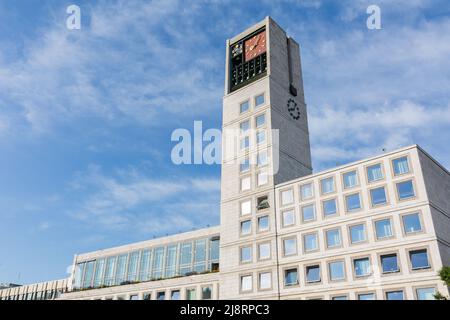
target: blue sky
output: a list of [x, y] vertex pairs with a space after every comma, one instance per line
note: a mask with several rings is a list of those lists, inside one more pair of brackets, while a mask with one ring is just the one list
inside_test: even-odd
[[[450, 168], [450, 6], [446, 0], [356, 1], [287, 0], [279, 1], [110, 1], [2, 0], [0, 5], [0, 282], [28, 283], [65, 277], [74, 254], [142, 240], [219, 223], [220, 167], [216, 165], [176, 166], [170, 162], [171, 134], [175, 128], [192, 129], [194, 120], [202, 120], [204, 128], [220, 128], [224, 75], [225, 40], [270, 15], [301, 44], [306, 101], [308, 106], [314, 171], [318, 171], [380, 153], [382, 148], [390, 150], [415, 143], [419, 144], [445, 166]], [[66, 7], [72, 4], [80, 5], [82, 13], [82, 30], [66, 30]], [[381, 7], [382, 30], [366, 29], [366, 9], [372, 3]]]

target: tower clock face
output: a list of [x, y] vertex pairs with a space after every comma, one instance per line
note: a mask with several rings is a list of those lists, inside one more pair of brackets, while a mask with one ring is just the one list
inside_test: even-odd
[[266, 52], [266, 31], [263, 31], [258, 34], [245, 41], [245, 61], [249, 61], [263, 53]]
[[287, 109], [291, 117], [295, 120], [299, 120], [300, 118], [300, 108], [299, 108], [297, 103], [292, 99], [289, 99], [287, 102]]

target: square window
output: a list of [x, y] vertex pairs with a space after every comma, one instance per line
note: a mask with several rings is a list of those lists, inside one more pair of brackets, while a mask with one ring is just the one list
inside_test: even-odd
[[332, 300], [348, 300], [348, 297], [344, 295], [342, 296], [336, 296], [332, 297]]
[[415, 196], [414, 189], [413, 185], [412, 180], [408, 180], [403, 182], [397, 183], [397, 190], [398, 196], [400, 200], [411, 198]]
[[337, 211], [336, 199], [330, 199], [322, 202], [323, 210], [324, 215], [325, 217], [334, 215], [338, 212]]
[[246, 101], [240, 104], [240, 113], [243, 113], [249, 110], [249, 101]]
[[240, 122], [240, 126], [241, 134], [242, 134], [246, 133], [250, 128], [250, 122], [247, 120], [245, 121], [241, 123]]
[[327, 247], [329, 248], [341, 246], [341, 240], [340, 229], [334, 229], [326, 231], [326, 235]]
[[307, 183], [309, 184], [302, 185], [300, 188], [301, 198], [302, 200], [306, 200], [312, 198], [313, 196], [313, 187], [312, 183]]
[[283, 240], [283, 244], [284, 256], [295, 255], [297, 252], [297, 243], [296, 238], [288, 238], [290, 239], [285, 239]]
[[320, 266], [318, 265], [313, 265], [311, 266], [307, 266], [306, 269], [306, 279], [307, 283], [321, 282], [320, 270]]
[[241, 150], [245, 150], [249, 148], [249, 137], [247, 136], [242, 139], [241, 138], [240, 148]]
[[264, 94], [261, 94], [255, 97], [255, 107], [258, 107], [263, 105], [265, 101], [265, 99]]
[[247, 215], [251, 214], [251, 200], [246, 201], [242, 202], [241, 203], [241, 216]]
[[251, 220], [241, 221], [241, 235], [247, 235], [251, 234]]
[[144, 293], [143, 296], [143, 300], [151, 300], [151, 293]]
[[210, 300], [212, 296], [212, 287], [208, 286], [207, 287], [203, 287], [202, 290], [202, 300]]
[[282, 214], [282, 219], [283, 227], [285, 227], [290, 226], [295, 224], [295, 214], [294, 210], [290, 210], [288, 211], [284, 211]]
[[294, 190], [290, 189], [281, 192], [281, 201], [282, 205], [285, 205], [292, 204], [294, 200], [293, 197], [293, 191]]
[[311, 233], [313, 234], [308, 234], [304, 235], [304, 248], [305, 252], [309, 252], [313, 251], [318, 250], [318, 238], [316, 233]]
[[165, 300], [165, 292], [163, 291], [161, 292], [157, 292], [157, 300]]
[[285, 286], [290, 286], [297, 285], [298, 283], [298, 272], [297, 268], [291, 268], [293, 269], [289, 269], [285, 270], [284, 275], [284, 280]]
[[252, 247], [250, 246], [246, 247], [242, 247], [240, 250], [241, 262], [244, 263], [251, 262], [252, 260]]
[[241, 191], [246, 191], [251, 189], [251, 177], [245, 177], [241, 178]]
[[402, 216], [403, 225], [404, 231], [407, 234], [419, 232], [423, 231], [422, 230], [421, 222], [420, 220], [419, 213], [412, 213], [414, 214], [409, 214]]
[[256, 135], [256, 141], [258, 145], [264, 143], [266, 140], [266, 132], [262, 130], [260, 131], [258, 131]]
[[399, 290], [397, 291], [390, 291], [386, 292], [386, 300], [404, 300], [404, 295], [403, 291]]
[[384, 179], [382, 171], [381, 164], [376, 164], [368, 167], [367, 168], [367, 173], [368, 181], [371, 182], [372, 182]]
[[265, 114], [261, 114], [261, 115], [256, 116], [255, 120], [256, 122], [256, 127], [258, 128], [264, 126], [266, 122]]
[[388, 254], [386, 255], [381, 255], [380, 257], [382, 268], [382, 272], [385, 273], [389, 273], [398, 272], [399, 270], [398, 263], [397, 254]]
[[252, 277], [251, 275], [247, 275], [245, 276], [241, 276], [241, 291], [243, 292], [247, 292], [252, 290]]
[[315, 214], [314, 205], [312, 204], [310, 205], [309, 205], [302, 207], [302, 219], [304, 222], [311, 221], [315, 220]]
[[257, 197], [257, 208], [258, 210], [262, 210], [266, 209], [270, 207], [268, 200], [268, 196]]
[[171, 300], [180, 300], [180, 291], [178, 290], [175, 290], [171, 291]]
[[259, 273], [259, 288], [262, 290], [266, 289], [270, 289], [272, 286], [271, 281], [272, 283], [272, 276], [270, 272], [262, 272], [264, 273]]
[[357, 210], [361, 208], [361, 204], [359, 192], [354, 194], [348, 195], [345, 198], [347, 211], [353, 211]]
[[258, 186], [260, 186], [264, 185], [268, 183], [268, 175], [266, 171], [260, 171], [262, 172], [258, 172], [257, 176]]
[[186, 300], [196, 300], [196, 289], [187, 289], [186, 292]]
[[322, 194], [325, 194], [334, 192], [334, 179], [333, 177], [329, 177], [321, 180], [321, 188]]
[[348, 172], [343, 174], [344, 187], [345, 189], [354, 187], [358, 185], [358, 179], [356, 170], [354, 171]]
[[240, 166], [240, 170], [241, 174], [242, 172], [246, 172], [250, 170], [250, 165], [249, 158], [244, 158], [241, 163]]
[[370, 194], [372, 206], [382, 205], [387, 203], [387, 201], [385, 189], [384, 187], [381, 187], [373, 189], [370, 190]]
[[418, 250], [410, 251], [409, 254], [410, 259], [412, 268], [413, 270], [424, 269], [430, 268], [430, 263], [429, 265], [427, 250], [425, 249], [421, 249], [423, 250]]
[[409, 169], [408, 158], [406, 156], [396, 159], [393, 160], [392, 163], [394, 171], [394, 175], [396, 176], [404, 174], [409, 173], [410, 170]]
[[358, 300], [375, 300], [375, 294], [373, 293], [369, 293], [365, 294], [358, 294]]
[[267, 165], [268, 161], [267, 151], [264, 151], [257, 154], [257, 166], [259, 167]]
[[330, 262], [329, 265], [330, 280], [333, 281], [341, 280], [345, 279], [345, 269], [344, 262], [342, 261], [337, 261], [333, 262]]
[[436, 293], [436, 289], [434, 287], [430, 287], [428, 288], [420, 288], [416, 289], [416, 293], [418, 301], [419, 300], [435, 300], [434, 295]]
[[366, 241], [366, 237], [365, 224], [357, 224], [359, 225], [354, 225], [349, 227], [350, 231], [350, 236], [352, 244], [353, 243], [357, 243]]
[[129, 296], [129, 300], [139, 300], [139, 298], [137, 294], [135, 295], [131, 295]]
[[269, 230], [269, 217], [267, 216], [262, 216], [258, 218], [258, 231], [260, 231], [260, 232]]
[[260, 260], [269, 259], [271, 255], [271, 250], [270, 243], [263, 243], [265, 244], [260, 244], [258, 245], [259, 249], [259, 258]]
[[362, 277], [370, 275], [371, 271], [369, 258], [362, 258], [358, 259], [353, 259], [354, 269], [356, 277]]
[[388, 238], [393, 236], [393, 233], [390, 219], [382, 219], [384, 220], [379, 220], [375, 222], [375, 227], [377, 240], [378, 239]]

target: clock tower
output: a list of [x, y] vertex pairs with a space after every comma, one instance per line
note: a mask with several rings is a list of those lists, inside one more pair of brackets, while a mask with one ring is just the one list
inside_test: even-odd
[[312, 173], [309, 137], [306, 107], [304, 98], [299, 45], [282, 30], [272, 18], [268, 17], [235, 37], [227, 41], [225, 93], [223, 103], [223, 142], [221, 188], [221, 243], [220, 266], [221, 270], [220, 294], [221, 300], [239, 296], [243, 299], [266, 298], [278, 296], [280, 284], [280, 271], [278, 267], [281, 241], [277, 238], [277, 227], [275, 185]]

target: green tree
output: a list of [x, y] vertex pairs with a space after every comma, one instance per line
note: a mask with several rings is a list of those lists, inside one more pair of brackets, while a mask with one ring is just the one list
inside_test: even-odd
[[[447, 286], [450, 287], [450, 266], [444, 266], [438, 273], [442, 281], [444, 281]], [[436, 300], [447, 300], [447, 297], [446, 297], [439, 292], [435, 292], [437, 293], [433, 295]]]

